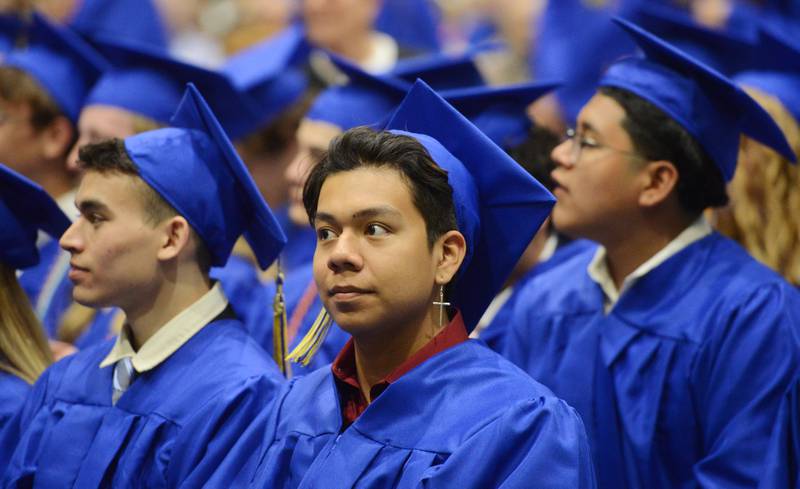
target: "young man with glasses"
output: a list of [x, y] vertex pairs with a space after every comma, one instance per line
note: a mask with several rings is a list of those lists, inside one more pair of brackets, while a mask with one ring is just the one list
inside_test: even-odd
[[599, 488], [754, 487], [765, 468], [765, 450], [780, 399], [800, 366], [800, 297], [790, 285], [747, 255], [739, 246], [713, 232], [702, 216], [704, 209], [726, 204], [725, 183], [734, 173], [740, 136], [742, 132], [787, 155], [792, 153], [776, 124], [752, 99], [722, 76], [631, 23], [619, 22], [644, 51], [644, 56], [622, 59], [608, 69], [597, 92], [578, 115], [577, 126], [553, 152], [556, 205], [552, 217], [560, 232], [597, 241], [599, 245], [530, 282], [515, 309], [504, 351], [508, 357], [578, 409], [589, 430]]

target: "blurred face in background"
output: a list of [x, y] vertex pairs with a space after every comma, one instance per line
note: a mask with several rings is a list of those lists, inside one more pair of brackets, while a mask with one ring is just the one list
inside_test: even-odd
[[305, 118], [301, 122], [297, 132], [298, 149], [295, 158], [291, 161], [286, 170], [285, 177], [289, 187], [289, 217], [295, 225], [305, 226], [309, 224], [302, 198], [303, 189], [311, 168], [319, 162], [332, 139], [343, 132], [341, 128], [333, 124], [327, 122]]
[[67, 167], [70, 171], [77, 172], [78, 168], [77, 162], [79, 148], [84, 145], [99, 142], [106, 139], [117, 138], [123, 139], [135, 133], [135, 120], [136, 114], [121, 108], [105, 105], [91, 105], [83, 108], [79, 117], [78, 125], [79, 137], [69, 154], [66, 163]]
[[338, 51], [336, 47], [354, 37], [361, 36], [365, 33], [371, 32], [381, 4], [381, 0], [302, 0], [302, 13], [308, 37], [312, 42], [326, 48]]

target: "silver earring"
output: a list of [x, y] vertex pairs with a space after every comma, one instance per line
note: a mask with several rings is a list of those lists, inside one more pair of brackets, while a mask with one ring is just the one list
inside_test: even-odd
[[433, 304], [439, 307], [439, 313], [438, 324], [440, 328], [443, 324], [444, 312], [445, 308], [452, 304], [444, 301], [444, 285], [440, 285], [439, 296], [439, 301], [433, 301]]

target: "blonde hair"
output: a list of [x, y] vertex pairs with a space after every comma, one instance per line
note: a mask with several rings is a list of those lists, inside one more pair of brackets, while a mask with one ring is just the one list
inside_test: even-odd
[[[718, 228], [724, 234], [740, 242], [753, 257], [778, 272], [794, 285], [800, 285], [800, 184], [800, 170], [776, 152], [744, 136], [741, 141], [737, 171], [728, 188], [731, 204], [730, 208], [718, 214]], [[752, 88], [746, 88], [747, 92], [770, 114], [782, 130], [795, 154], [800, 155], [800, 125], [777, 98]]]
[[29, 383], [34, 383], [39, 376], [52, 362], [52, 355], [42, 328], [34, 314], [27, 297], [18, 282], [15, 270], [0, 262], [0, 369], [17, 376]]

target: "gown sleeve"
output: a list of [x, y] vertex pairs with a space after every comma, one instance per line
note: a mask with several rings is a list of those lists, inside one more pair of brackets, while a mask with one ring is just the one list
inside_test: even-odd
[[797, 375], [800, 362], [800, 344], [798, 340], [800, 305], [796, 292], [787, 286], [773, 285], [758, 288], [743, 301], [737, 311], [726, 316], [728, 320], [699, 349], [691, 370], [692, 397], [702, 426], [703, 455], [694, 467], [695, 479], [701, 487], [755, 487], [763, 471], [769, 438], [783, 396]]
[[420, 487], [432, 489], [459, 488], [485, 488], [520, 489], [534, 487], [546, 489], [566, 488], [585, 489], [595, 488], [594, 473], [588, 441], [582, 421], [576, 412], [564, 402], [555, 398], [544, 397], [516, 403], [470, 437], [442, 464], [431, 467], [421, 480]]
[[800, 379], [797, 379], [790, 390], [785, 396], [781, 405], [770, 440], [764, 474], [759, 485], [759, 489], [800, 489]]

